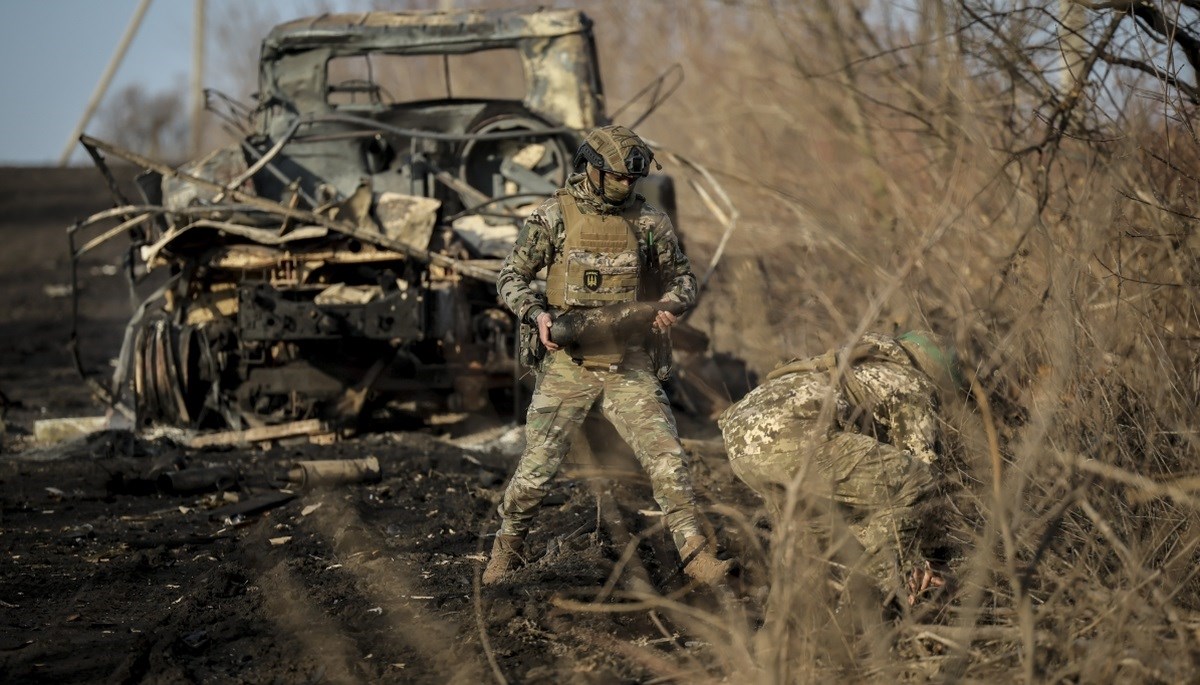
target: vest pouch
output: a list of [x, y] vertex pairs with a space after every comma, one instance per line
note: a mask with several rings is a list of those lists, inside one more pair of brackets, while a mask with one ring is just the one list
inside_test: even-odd
[[674, 372], [673, 349], [670, 330], [660, 332], [656, 331], [648, 335], [646, 346], [647, 352], [651, 362], [651, 368], [660, 382], [667, 382]]
[[537, 327], [527, 323], [521, 322], [519, 330], [519, 339], [518, 360], [524, 366], [536, 370], [541, 364], [547, 351], [540, 339]]
[[639, 282], [639, 257], [635, 250], [608, 254], [594, 252], [584, 249], [570, 249], [566, 255], [566, 274], [564, 286], [564, 304], [569, 307], [593, 307], [616, 303], [633, 301], [637, 298]]

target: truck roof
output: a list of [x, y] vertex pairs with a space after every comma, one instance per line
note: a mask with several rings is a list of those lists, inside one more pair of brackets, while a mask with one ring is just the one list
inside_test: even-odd
[[352, 50], [357, 47], [402, 52], [467, 52], [511, 45], [522, 40], [555, 37], [590, 31], [591, 20], [579, 10], [537, 9], [533, 10], [483, 10], [380, 12], [324, 14], [287, 22], [274, 27], [263, 41], [262, 59], [269, 59], [282, 53], [339, 45]]

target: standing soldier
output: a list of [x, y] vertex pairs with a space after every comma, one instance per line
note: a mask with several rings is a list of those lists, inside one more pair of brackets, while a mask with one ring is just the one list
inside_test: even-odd
[[762, 496], [776, 521], [783, 513], [789, 486], [796, 487], [802, 505], [819, 507], [830, 502], [844, 517], [853, 536], [861, 546], [855, 571], [867, 574], [887, 597], [905, 593], [911, 606], [923, 591], [944, 585], [943, 571], [936, 570], [922, 557], [922, 535], [930, 525], [926, 517], [939, 481], [937, 455], [940, 433], [937, 412], [937, 390], [957, 386], [957, 362], [933, 333], [913, 331], [895, 338], [869, 333], [846, 351], [848, 368], [838, 376], [839, 353], [834, 352], [782, 364], [768, 375], [767, 381], [725, 411], [719, 419], [731, 468], [736, 476]]
[[[675, 422], [651, 358], [647, 337], [660, 335], [678, 321], [674, 313], [659, 311], [650, 329], [624, 339], [606, 339], [563, 347], [550, 338], [554, 317], [571, 309], [657, 299], [690, 309], [697, 297], [697, 283], [667, 215], [647, 204], [644, 197], [633, 192], [637, 180], [647, 175], [654, 155], [646, 143], [625, 126], [604, 126], [588, 134], [575, 159], [575, 167], [587, 166], [529, 216], [499, 274], [498, 293], [521, 321], [536, 330], [539, 374], [526, 421], [527, 445], [499, 505], [501, 523], [482, 582], [494, 585], [523, 560], [523, 542], [535, 513], [570, 446], [569, 440], [599, 397], [602, 412], [632, 449], [650, 479], [655, 497], [685, 564], [685, 573], [705, 583], [717, 583], [726, 575], [730, 562], [717, 560], [698, 525], [694, 494], [684, 452], [677, 436]], [[536, 273], [548, 269], [545, 297], [530, 287]]]

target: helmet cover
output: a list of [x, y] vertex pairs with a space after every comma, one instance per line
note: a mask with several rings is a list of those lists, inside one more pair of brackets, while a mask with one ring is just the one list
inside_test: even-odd
[[578, 169], [585, 162], [602, 171], [644, 178], [649, 172], [649, 168], [654, 159], [654, 154], [650, 148], [640, 137], [627, 127], [616, 125], [609, 125], [595, 129], [586, 137], [573, 162]]
[[941, 385], [952, 387], [961, 387], [962, 379], [959, 359], [953, 348], [948, 348], [937, 334], [927, 331], [908, 331], [895, 339], [903, 347], [912, 360], [915, 367]]

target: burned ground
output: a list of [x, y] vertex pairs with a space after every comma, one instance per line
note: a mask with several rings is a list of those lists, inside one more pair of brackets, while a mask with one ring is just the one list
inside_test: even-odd
[[[555, 607], [560, 599], [588, 602], [603, 588], [630, 529], [652, 528], [656, 519], [639, 514], [651, 500], [645, 483], [628, 474], [615, 489], [607, 481], [565, 478], [551, 494], [530, 545], [534, 560], [505, 585], [476, 595], [475, 582], [485, 556], [483, 538], [500, 492], [503, 465], [424, 434], [379, 435], [327, 447], [278, 447], [269, 451], [186, 452], [166, 442], [143, 442], [114, 431], [53, 451], [54, 461], [39, 461], [36, 450], [4, 465], [4, 625], [0, 626], [5, 679], [24, 682], [170, 682], [193, 681], [286, 682], [477, 682], [490, 678], [482, 634], [503, 673], [522, 682], [558, 682], [575, 676], [585, 682], [641, 681], [654, 672], [596, 640], [660, 645], [664, 659], [685, 656], [704, 662], [704, 647], [682, 633], [662, 634], [644, 612], [594, 614]], [[367, 453], [378, 458], [385, 476], [381, 483], [307, 492], [262, 513], [230, 514], [231, 509], [279, 491], [273, 479], [280, 466], [295, 459], [356, 457]], [[226, 494], [170, 495], [155, 491], [150, 470], [183, 466], [234, 464], [244, 474], [240, 485]], [[660, 589], [686, 592], [661, 534], [644, 545], [649, 578]], [[711, 606], [714, 596], [696, 590], [687, 601]]]
[[[639, 682], [670, 670], [701, 671], [714, 659], [710, 644], [664, 610], [597, 612], [588, 607], [602, 591], [610, 600], [649, 584], [699, 609], [745, 611], [745, 621], [755, 621], [755, 602], [687, 586], [653, 507], [647, 482], [631, 462], [618, 462], [602, 476], [582, 462], [570, 465], [543, 507], [530, 540], [531, 563], [500, 588], [476, 590], [495, 510], [513, 454], [466, 448], [450, 439], [488, 425], [498, 435], [505, 422], [495, 419], [363, 436], [335, 444], [199, 451], [114, 430], [51, 448], [35, 447], [31, 433], [37, 419], [101, 413], [72, 367], [67, 348], [70, 306], [65, 225], [108, 204], [94, 170], [5, 169], [1, 178], [4, 294], [0, 383], [6, 402], [4, 453], [0, 460], [0, 588], [0, 678], [8, 682], [481, 682], [498, 674], [517, 682]], [[85, 367], [99, 374], [118, 348], [129, 302], [116, 251], [91, 257], [79, 271], [87, 305], [81, 325]], [[280, 478], [291, 461], [376, 456], [384, 473], [381, 482], [307, 491], [294, 490]], [[715, 428], [702, 420], [684, 426], [704, 502], [751, 502], [747, 492], [732, 482], [713, 443]], [[222, 491], [194, 494], [161, 492], [154, 478], [163, 471], [224, 465], [239, 471], [238, 483]], [[722, 545], [737, 547], [737, 535], [721, 534]], [[618, 564], [621, 583], [605, 585]], [[631, 539], [639, 554], [621, 558]], [[236, 512], [259, 502], [262, 511]]]

